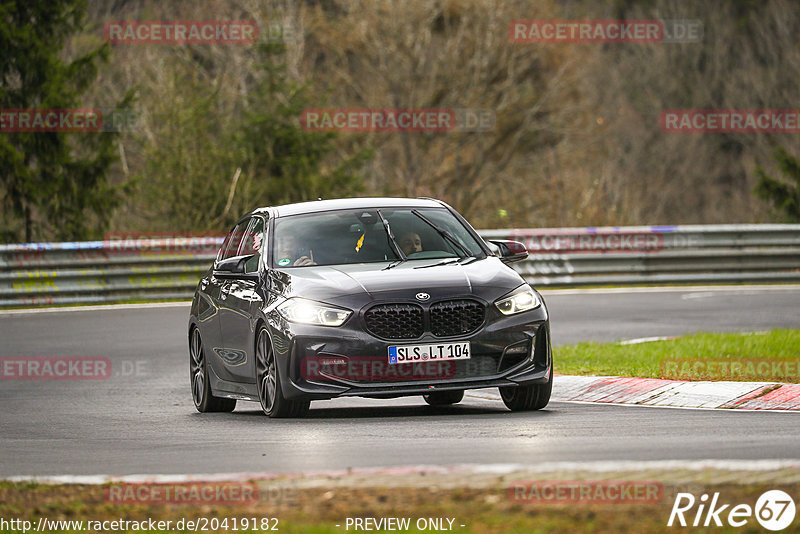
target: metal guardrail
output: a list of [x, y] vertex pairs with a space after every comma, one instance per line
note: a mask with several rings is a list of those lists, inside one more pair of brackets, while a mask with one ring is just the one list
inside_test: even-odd
[[800, 224], [787, 225], [705, 225], [493, 230], [480, 232], [484, 239], [511, 239], [523, 242], [530, 252], [528, 260], [517, 264], [517, 268], [527, 281], [537, 286], [626, 285], [643, 284], [800, 282]]
[[150, 239], [119, 239], [104, 241], [57, 243], [38, 243], [15, 245], [0, 245], [0, 307], [25, 306], [40, 306], [87, 303], [101, 303], [138, 300], [190, 299], [202, 273], [210, 266], [222, 241], [222, 237], [187, 237]]
[[[532, 284], [539, 287], [558, 286], [704, 283], [747, 283], [800, 282], [800, 224], [792, 225], [720, 225], [488, 230], [479, 232], [486, 239], [510, 239], [524, 242], [530, 253], [529, 259], [512, 265]], [[190, 299], [199, 278], [214, 258], [222, 239], [217, 237], [194, 238], [122, 239], [89, 242], [0, 245], [0, 307], [34, 306], [143, 300]]]

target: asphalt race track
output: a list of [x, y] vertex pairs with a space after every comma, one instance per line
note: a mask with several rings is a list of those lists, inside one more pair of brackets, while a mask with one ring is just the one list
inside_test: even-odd
[[[94, 381], [0, 381], [0, 477], [23, 475], [174, 473], [287, 472], [383, 466], [506, 463], [532, 464], [550, 461], [797, 458], [800, 429], [799, 414], [738, 412], [613, 406], [553, 402], [543, 412], [512, 414], [499, 402], [468, 396], [459, 406], [435, 410], [416, 397], [391, 400], [346, 399], [313, 403], [307, 420], [272, 420], [262, 415], [256, 403], [241, 402], [233, 414], [198, 414], [191, 404], [186, 336], [188, 305], [171, 304], [158, 307], [6, 314], [0, 313], [0, 356], [103, 356], [112, 360], [112, 378]], [[574, 292], [545, 292], [550, 309], [554, 344], [682, 334], [699, 331], [755, 331], [778, 327], [800, 327], [800, 290], [800, 286], [752, 288]]]

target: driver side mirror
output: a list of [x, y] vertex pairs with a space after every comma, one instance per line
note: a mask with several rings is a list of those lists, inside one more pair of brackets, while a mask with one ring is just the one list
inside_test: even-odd
[[213, 275], [218, 278], [227, 279], [242, 279], [259, 280], [258, 273], [245, 273], [245, 263], [255, 256], [254, 255], [238, 256], [229, 258], [219, 261], [215, 266]]
[[500, 260], [506, 263], [510, 263], [520, 261], [526, 259], [528, 256], [528, 252], [524, 244], [517, 241], [503, 240], [490, 240], [489, 242], [498, 247]]

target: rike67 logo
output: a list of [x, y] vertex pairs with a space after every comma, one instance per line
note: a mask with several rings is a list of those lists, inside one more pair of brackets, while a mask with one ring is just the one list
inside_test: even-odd
[[795, 518], [796, 510], [794, 500], [786, 492], [779, 490], [768, 490], [760, 496], [753, 507], [747, 504], [724, 504], [719, 500], [720, 492], [715, 492], [709, 503], [709, 495], [704, 493], [698, 500], [692, 493], [677, 493], [668, 521], [667, 526], [701, 526], [706, 527], [727, 525], [738, 528], [748, 524], [753, 517], [764, 528], [771, 531], [780, 531], [791, 525]]

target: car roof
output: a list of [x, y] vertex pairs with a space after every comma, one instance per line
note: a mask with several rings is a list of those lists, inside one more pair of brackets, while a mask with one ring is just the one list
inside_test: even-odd
[[388, 208], [393, 207], [419, 208], [446, 207], [441, 201], [429, 198], [413, 198], [369, 197], [363, 198], [349, 198], [311, 201], [270, 207], [264, 207], [253, 210], [252, 214], [267, 213], [274, 217], [280, 217], [344, 209]]

